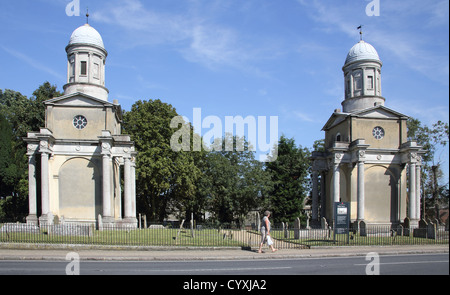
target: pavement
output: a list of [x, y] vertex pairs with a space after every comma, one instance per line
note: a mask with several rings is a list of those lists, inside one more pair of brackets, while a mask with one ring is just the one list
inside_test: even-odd
[[365, 256], [371, 252], [375, 252], [380, 255], [422, 254], [443, 253], [449, 253], [449, 245], [423, 245], [381, 246], [350, 246], [328, 247], [312, 247], [309, 249], [282, 249], [274, 253], [267, 248], [263, 249], [264, 253], [260, 254], [254, 249], [247, 249], [224, 247], [225, 248], [171, 247], [121, 247], [70, 245], [52, 245], [18, 244], [0, 243], [0, 260], [45, 260], [62, 261], [66, 260], [66, 255], [71, 252], [76, 252], [82, 261], [181, 261], [214, 260], [236, 260], [259, 259], [288, 259], [334, 257]]

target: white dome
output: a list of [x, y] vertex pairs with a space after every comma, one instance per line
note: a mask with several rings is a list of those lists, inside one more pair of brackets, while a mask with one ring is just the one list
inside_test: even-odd
[[366, 42], [361, 40], [361, 41], [354, 45], [350, 50], [347, 56], [345, 63], [345, 65], [356, 61], [367, 60], [374, 60], [380, 62], [382, 62], [381, 61], [377, 52], [373, 46]]
[[76, 29], [72, 34], [69, 43], [69, 47], [70, 45], [79, 44], [87, 44], [96, 46], [101, 48], [105, 50], [104, 45], [101, 35], [97, 32], [99, 31], [96, 30], [88, 24], [86, 24]]

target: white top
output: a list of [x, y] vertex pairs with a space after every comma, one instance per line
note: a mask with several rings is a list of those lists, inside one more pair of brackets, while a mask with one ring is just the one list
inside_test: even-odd
[[381, 61], [377, 52], [374, 47], [370, 44], [366, 42], [361, 40], [361, 41], [354, 45], [350, 50], [347, 56], [345, 63], [345, 65], [356, 61], [367, 60], [374, 60], [380, 62], [382, 62]]
[[69, 45], [78, 44], [85, 44], [94, 45], [100, 47], [105, 50], [104, 45], [101, 35], [97, 32], [99, 31], [96, 30], [88, 24], [86, 24], [78, 28], [72, 33], [69, 43]]

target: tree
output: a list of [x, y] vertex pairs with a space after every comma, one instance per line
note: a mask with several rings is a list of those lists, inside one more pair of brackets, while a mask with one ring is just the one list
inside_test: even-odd
[[[242, 225], [245, 218], [248, 213], [253, 210], [259, 209], [261, 201], [266, 194], [270, 191], [271, 184], [269, 175], [264, 169], [264, 165], [255, 159], [255, 152], [249, 150], [248, 143], [244, 138], [239, 138], [230, 134], [226, 134], [225, 138], [222, 138], [222, 149], [218, 151], [211, 151], [205, 153], [203, 165], [201, 166], [202, 176], [199, 180], [198, 185], [198, 193], [206, 202], [207, 210], [213, 214], [211, 220], [220, 223], [228, 223], [235, 222], [239, 225]], [[233, 145], [233, 149], [227, 151], [224, 147]], [[243, 150], [237, 149], [238, 143], [244, 147]]]
[[45, 121], [45, 112], [44, 101], [61, 95], [61, 93], [56, 90], [56, 86], [52, 86], [49, 82], [44, 82], [38, 89], [33, 92], [33, 96], [28, 98], [20, 93], [12, 90], [0, 91], [0, 197], [3, 199], [0, 205], [0, 218], [10, 221], [18, 221], [24, 218], [27, 212], [28, 182], [28, 160], [26, 154], [26, 144], [22, 139], [31, 131], [38, 131], [40, 127], [44, 127]]
[[2, 113], [0, 113], [0, 198], [4, 198], [8, 196], [11, 196], [14, 191], [14, 184], [19, 175], [18, 170], [13, 157], [13, 134], [11, 126]]
[[125, 132], [129, 134], [138, 152], [136, 163], [136, 181], [137, 209], [141, 212], [150, 216], [150, 220], [161, 222], [176, 208], [190, 207], [189, 200], [195, 196], [196, 189], [195, 184], [196, 180], [199, 176], [199, 171], [190, 152], [176, 151], [171, 150], [170, 141], [175, 130], [170, 127], [171, 119], [179, 115], [171, 105], [158, 100], [138, 101], [134, 104], [129, 112], [125, 112], [123, 125]]
[[448, 206], [448, 182], [443, 184], [442, 185], [443, 173], [441, 167], [443, 162], [437, 152], [443, 152], [439, 149], [446, 147], [449, 139], [449, 128], [448, 124], [441, 121], [434, 123], [430, 129], [428, 126], [423, 126], [419, 120], [414, 118], [409, 118], [407, 122], [408, 132], [408, 137], [416, 140], [419, 145], [421, 145], [426, 152], [422, 158], [422, 166], [421, 175], [422, 189], [421, 193], [425, 201], [424, 205], [425, 216], [421, 215], [423, 219], [426, 216], [433, 218], [439, 218], [439, 208], [443, 206]]
[[275, 222], [293, 222], [296, 218], [301, 216], [301, 212], [304, 200], [307, 196], [309, 189], [308, 170], [309, 172], [309, 159], [310, 153], [308, 149], [300, 146], [296, 146], [294, 139], [289, 139], [284, 136], [281, 136], [277, 147], [278, 151], [278, 155], [277, 160], [266, 164], [267, 170], [270, 174], [274, 185], [272, 192], [270, 193], [269, 204]]

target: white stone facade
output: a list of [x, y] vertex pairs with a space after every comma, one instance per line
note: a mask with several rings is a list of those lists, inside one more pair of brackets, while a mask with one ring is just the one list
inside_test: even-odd
[[345, 98], [342, 104], [343, 110], [336, 109], [322, 129], [325, 133], [325, 151], [313, 152], [312, 195], [312, 219], [318, 222], [319, 218], [325, 217], [329, 223], [333, 223], [333, 203], [338, 202], [349, 202], [351, 206], [351, 218], [353, 222], [363, 221], [367, 224], [378, 225], [398, 225], [408, 216], [413, 226], [417, 224], [420, 217], [420, 172], [422, 148], [407, 138], [406, 122], [408, 117], [384, 106], [385, 99], [381, 95], [381, 71], [382, 63], [375, 49], [368, 43], [361, 41], [350, 50], [343, 68], [345, 85]]
[[[135, 158], [137, 153], [129, 136], [121, 134], [122, 110], [117, 101], [110, 103], [108, 99], [108, 91], [105, 85], [105, 65], [107, 53], [103, 46], [103, 41], [97, 31], [87, 24], [75, 30], [66, 49], [68, 60], [68, 82], [64, 87], [64, 95], [44, 102], [46, 111], [45, 118], [45, 127], [38, 132], [30, 132], [25, 140], [28, 144], [29, 170], [29, 212], [27, 223], [38, 223], [51, 224], [57, 218], [60, 222], [118, 224], [136, 228]], [[124, 180], [124, 190], [121, 189], [121, 180]]]

